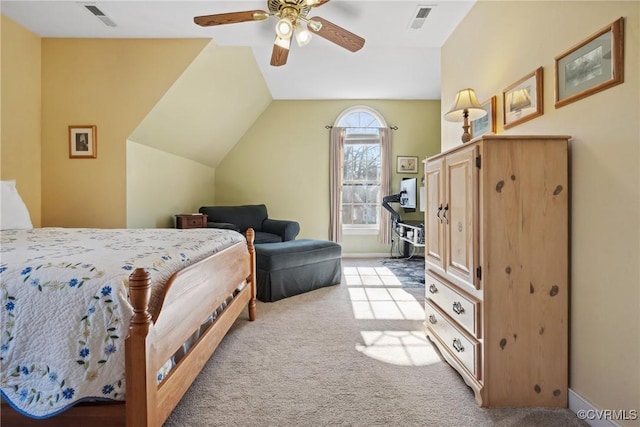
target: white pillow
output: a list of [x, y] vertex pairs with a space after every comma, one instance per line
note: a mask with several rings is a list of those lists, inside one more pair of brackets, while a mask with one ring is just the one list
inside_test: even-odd
[[19, 229], [33, 229], [28, 210], [17, 190], [15, 184], [15, 180], [1, 181], [0, 192], [1, 201], [0, 208], [0, 230]]

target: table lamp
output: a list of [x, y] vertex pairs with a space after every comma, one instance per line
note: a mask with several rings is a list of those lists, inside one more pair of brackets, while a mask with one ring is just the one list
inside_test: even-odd
[[460, 90], [456, 95], [455, 102], [451, 110], [444, 115], [443, 118], [448, 121], [455, 122], [464, 122], [462, 127], [464, 131], [462, 135], [462, 142], [464, 143], [468, 142], [471, 138], [469, 131], [469, 120], [475, 120], [482, 117], [488, 113], [483, 109], [477, 99], [474, 90], [470, 88]]

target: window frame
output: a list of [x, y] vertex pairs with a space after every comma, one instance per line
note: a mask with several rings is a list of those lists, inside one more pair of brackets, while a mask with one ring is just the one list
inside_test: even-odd
[[[357, 230], [357, 234], [375, 234], [379, 229], [380, 211], [379, 206], [380, 200], [373, 202], [364, 202], [360, 203], [350, 202], [344, 202], [344, 195], [341, 204], [341, 212], [344, 212], [346, 206], [361, 206], [365, 207], [373, 205], [376, 211], [375, 215], [376, 219], [375, 223], [360, 224], [344, 223], [344, 216], [343, 219], [343, 231], [348, 230]], [[378, 150], [378, 155], [381, 156], [381, 148], [380, 137], [372, 134], [352, 134], [345, 137], [344, 141], [345, 153], [347, 145], [368, 145], [375, 146]], [[381, 186], [381, 175], [380, 166], [377, 173], [378, 179], [373, 180], [369, 179], [354, 179], [348, 180], [343, 177], [341, 186], [343, 194], [345, 189], [350, 185], [356, 185], [363, 184], [366, 186], [373, 185], [379, 187]], [[378, 199], [380, 198], [380, 188], [378, 191]], [[368, 229], [372, 233], [366, 233]], [[345, 159], [343, 157], [343, 168]]]
[[[378, 112], [367, 106], [360, 105], [348, 108], [342, 112], [335, 122], [335, 126], [342, 127], [353, 130], [375, 129], [375, 132], [354, 132], [349, 134], [348, 130], [344, 138], [344, 148], [349, 144], [355, 144], [357, 140], [372, 141], [371, 144], [375, 145], [379, 148], [381, 157], [384, 155], [382, 151], [382, 141], [379, 129], [387, 126], [386, 122]], [[375, 235], [379, 233], [381, 220], [382, 184], [382, 157], [381, 159], [378, 174], [379, 179], [376, 181], [379, 187], [378, 195], [378, 199], [375, 204], [376, 212], [376, 224], [344, 224], [344, 216], [341, 220], [343, 234], [348, 235]], [[359, 114], [364, 113], [368, 115], [373, 119], [364, 127], [359, 120], [363, 117], [358, 117], [357, 126], [353, 126], [352, 120], [354, 114]], [[343, 153], [343, 158], [340, 160], [342, 164], [341, 193], [344, 191], [344, 173], [345, 159]], [[340, 214], [344, 213], [344, 205], [343, 198], [341, 195], [340, 210]]]

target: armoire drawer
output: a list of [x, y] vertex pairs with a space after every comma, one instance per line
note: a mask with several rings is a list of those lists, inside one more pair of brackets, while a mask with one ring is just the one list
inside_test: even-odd
[[432, 272], [427, 269], [426, 282], [426, 297], [434, 302], [450, 317], [466, 329], [477, 338], [481, 338], [480, 311], [480, 302], [469, 296], [464, 295], [448, 284]]
[[427, 328], [431, 330], [447, 348], [452, 355], [463, 364], [476, 379], [481, 379], [480, 358], [480, 343], [460, 330], [445, 317], [431, 301], [427, 299], [425, 306]]

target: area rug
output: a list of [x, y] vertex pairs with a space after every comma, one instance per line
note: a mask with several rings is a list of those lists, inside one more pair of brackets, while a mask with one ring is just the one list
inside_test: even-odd
[[410, 258], [389, 258], [381, 260], [381, 264], [389, 269], [398, 279], [402, 283], [402, 287], [411, 288], [423, 288], [425, 284], [425, 261], [423, 257], [412, 257]]

